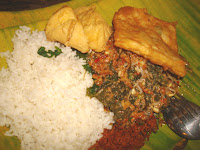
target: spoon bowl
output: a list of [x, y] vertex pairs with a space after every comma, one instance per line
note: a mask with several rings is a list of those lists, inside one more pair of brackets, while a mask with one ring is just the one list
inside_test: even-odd
[[178, 93], [176, 97], [172, 97], [168, 107], [162, 110], [163, 116], [166, 123], [173, 132], [182, 137], [191, 140], [200, 140], [200, 107], [197, 105], [189, 101], [185, 98], [179, 94]]

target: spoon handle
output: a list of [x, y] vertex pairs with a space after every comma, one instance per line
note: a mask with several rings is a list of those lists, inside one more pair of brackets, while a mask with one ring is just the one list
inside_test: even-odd
[[184, 149], [186, 146], [188, 142], [188, 139], [184, 138], [181, 139], [181, 140], [176, 143], [172, 150], [184, 150]]

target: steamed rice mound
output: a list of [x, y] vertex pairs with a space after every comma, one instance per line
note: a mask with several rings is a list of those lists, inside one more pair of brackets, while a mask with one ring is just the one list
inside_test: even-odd
[[[17, 136], [21, 142], [21, 149], [27, 150], [32, 149], [36, 150], [47, 149], [59, 149], [76, 150], [87, 149], [96, 142], [95, 141], [101, 138], [104, 128], [111, 129], [111, 123], [113, 123], [113, 113], [105, 112], [103, 106], [97, 99], [93, 98], [92, 99], [86, 96], [86, 89], [93, 85], [92, 76], [86, 72], [82, 66], [85, 64], [85, 61], [76, 57], [76, 52], [72, 51], [71, 48], [62, 46], [58, 43], [46, 41], [45, 31], [35, 31], [31, 32], [30, 28], [26, 27], [21, 27], [21, 29], [16, 31], [16, 33], [12, 41], [14, 45], [14, 49], [12, 53], [6, 52], [0, 54], [7, 57], [8, 69], [2, 68], [0, 72], [0, 126], [9, 126], [10, 130], [5, 134], [11, 136]], [[50, 58], [46, 58], [37, 54], [37, 51], [42, 45], [47, 49], [55, 50], [55, 46], [61, 48], [63, 53], [56, 57]]]

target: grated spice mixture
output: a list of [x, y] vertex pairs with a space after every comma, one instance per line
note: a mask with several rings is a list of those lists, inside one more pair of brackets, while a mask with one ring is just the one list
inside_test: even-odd
[[96, 144], [89, 148], [91, 149], [88, 150], [137, 150], [144, 146], [144, 142], [149, 139], [150, 135], [152, 132], [156, 132], [158, 129], [156, 118], [155, 116], [151, 116], [151, 117], [144, 121], [140, 119], [138, 119], [134, 125], [128, 127], [126, 126], [122, 126], [120, 122], [115, 123], [112, 129], [111, 130], [105, 129], [102, 138], [96, 142]]

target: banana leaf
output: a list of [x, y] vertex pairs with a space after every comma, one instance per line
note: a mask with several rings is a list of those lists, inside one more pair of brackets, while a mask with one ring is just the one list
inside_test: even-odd
[[[0, 53], [8, 50], [12, 51], [13, 44], [12, 44], [11, 40], [14, 35], [14, 33], [20, 26], [24, 25], [29, 27], [33, 30], [44, 30], [46, 25], [47, 21], [52, 14], [62, 6], [67, 5], [73, 8], [92, 4], [96, 5], [98, 11], [111, 26], [112, 24], [112, 19], [114, 14], [120, 7], [125, 6], [131, 6], [139, 8], [147, 8], [148, 12], [154, 16], [166, 21], [171, 21], [169, 22], [177, 21], [177, 40], [179, 48], [179, 53], [187, 60], [192, 71], [188, 71], [187, 75], [183, 78], [179, 92], [181, 93], [188, 99], [199, 105], [200, 105], [200, 39], [200, 4], [199, 0], [130, 0], [83, 0], [85, 1], [77, 0], [70, 1], [48, 7], [34, 10], [24, 11], [0, 12]], [[147, 141], [142, 149], [145, 150], [168, 150], [173, 148], [173, 147], [181, 138], [174, 134], [166, 125], [161, 126], [158, 132], [151, 135], [149, 141]], [[0, 150], [15, 150], [20, 149], [20, 141], [15, 137], [8, 137], [4, 136], [4, 132], [9, 129], [5, 127], [0, 127]], [[200, 140], [190, 140], [185, 148], [187, 150], [195, 150], [199, 149], [200, 145]], [[0, 57], [0, 68], [7, 67], [5, 59]]]

